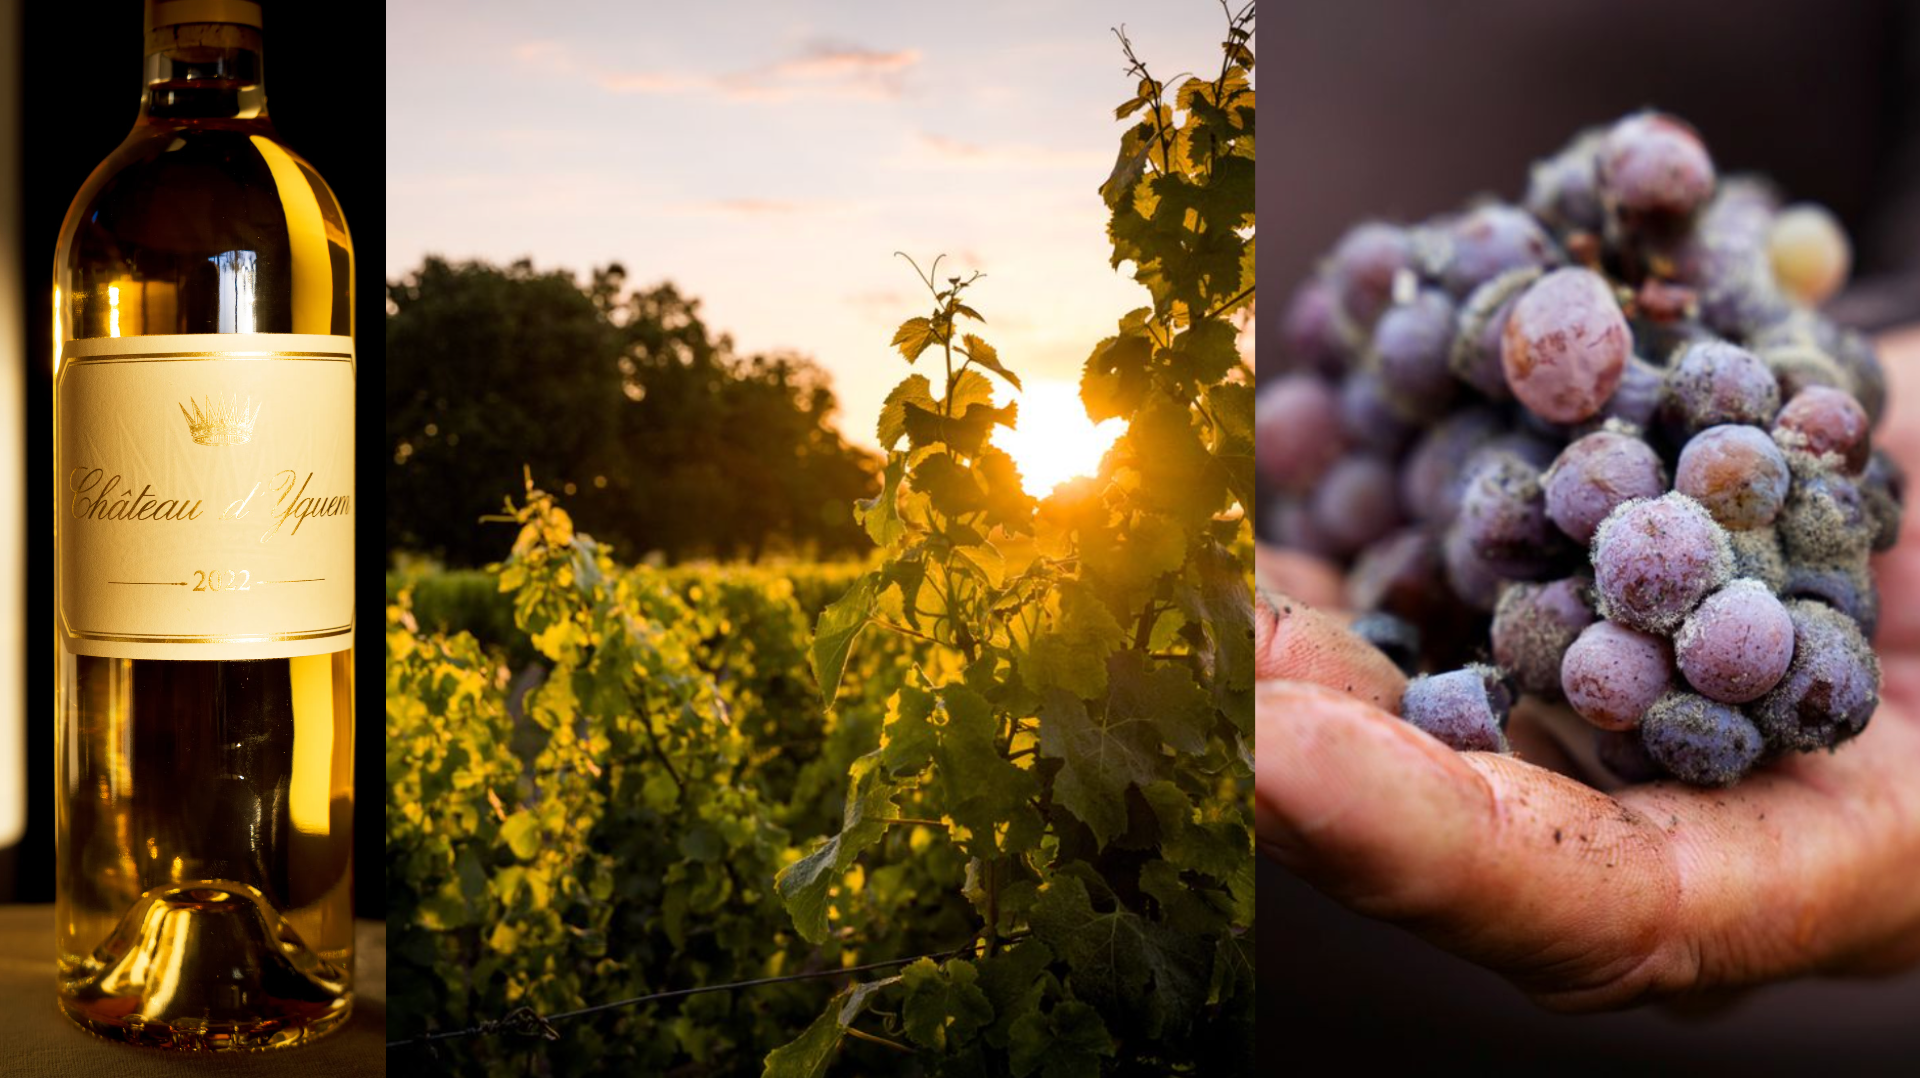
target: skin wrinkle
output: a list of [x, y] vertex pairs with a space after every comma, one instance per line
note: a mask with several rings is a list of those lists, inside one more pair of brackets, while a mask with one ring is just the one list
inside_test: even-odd
[[[1855, 976], [1895, 973], [1920, 962], [1920, 664], [1920, 603], [1890, 601], [1878, 632], [1883, 704], [1859, 740], [1833, 753], [1789, 757], [1728, 790], [1696, 790], [1671, 781], [1619, 788], [1616, 801], [1517, 757], [1457, 752], [1342, 691], [1349, 672], [1325, 657], [1356, 653], [1298, 638], [1307, 632], [1343, 635], [1335, 618], [1262, 618], [1260, 678], [1307, 676], [1321, 685], [1266, 680], [1259, 689], [1256, 812], [1260, 847], [1352, 908], [1387, 919], [1508, 976], [1541, 1005], [1561, 1012], [1612, 1009], [1650, 1000], [1725, 1001], [1747, 986], [1807, 973]], [[1912, 472], [1920, 475], [1920, 423], [1907, 416], [1920, 387], [1894, 340], [1881, 346], [1892, 386], [1890, 420], [1875, 438]], [[1899, 545], [1874, 558], [1875, 572], [1888, 596], [1920, 595], [1920, 526], [1903, 519]], [[1559, 772], [1594, 763], [1559, 740], [1586, 734], [1583, 722], [1565, 730], [1521, 707], [1510, 728], [1516, 747], [1550, 745], [1570, 751], [1552, 761]], [[1338, 577], [1324, 560], [1261, 558], [1262, 584], [1335, 591]], [[1920, 358], [1920, 330], [1904, 337], [1905, 350]], [[1315, 660], [1306, 669], [1284, 665], [1303, 655]]]

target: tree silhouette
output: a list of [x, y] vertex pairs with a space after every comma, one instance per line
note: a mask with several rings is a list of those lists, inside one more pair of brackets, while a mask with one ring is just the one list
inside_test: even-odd
[[699, 304], [669, 283], [629, 290], [621, 265], [595, 269], [584, 285], [566, 271], [537, 271], [525, 259], [504, 267], [432, 258], [390, 286], [387, 326], [388, 546], [436, 554], [453, 564], [479, 564], [499, 547], [475, 523], [519, 483], [523, 463], [542, 485], [563, 491], [598, 534], [636, 558], [655, 552], [674, 560], [693, 556], [756, 557], [775, 549], [824, 554], [864, 550], [867, 544], [852, 518], [851, 503], [877, 488], [875, 458], [845, 442], [833, 425], [836, 403], [825, 373], [807, 358], [790, 354], [739, 356], [729, 336], [712, 334], [700, 317]]

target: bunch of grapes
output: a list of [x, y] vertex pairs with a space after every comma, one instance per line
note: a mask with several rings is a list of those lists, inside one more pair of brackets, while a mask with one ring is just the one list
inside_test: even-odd
[[1869, 341], [1814, 309], [1844, 283], [1851, 254], [1843, 231], [1824, 208], [1787, 205], [1767, 182], [1720, 176], [1695, 130], [1669, 115], [1644, 111], [1583, 134], [1534, 168], [1522, 206], [1486, 201], [1409, 227], [1370, 221], [1350, 230], [1291, 299], [1278, 378], [1264, 379], [1257, 408], [1261, 538], [1344, 563], [1357, 628], [1414, 674], [1402, 715], [1457, 748], [1502, 751], [1508, 708], [1519, 693], [1565, 703], [1594, 726], [1599, 759], [1628, 782], [1670, 776], [1698, 785], [1726, 785], [1783, 752], [1829, 749], [1863, 730], [1878, 702], [1879, 668], [1869, 642], [1880, 607], [1868, 555], [1892, 546], [1899, 530], [1905, 475], [1870, 437], [1885, 408], [1885, 378]]

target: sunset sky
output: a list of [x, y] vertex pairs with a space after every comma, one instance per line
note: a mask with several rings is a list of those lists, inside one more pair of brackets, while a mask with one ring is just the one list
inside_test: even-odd
[[399, 277], [429, 253], [575, 269], [619, 260], [637, 285], [669, 278], [703, 302], [706, 322], [748, 352], [788, 348], [812, 356], [832, 372], [848, 436], [867, 445], [883, 396], [907, 369], [887, 345], [896, 325], [929, 305], [899, 249], [925, 261], [944, 251], [943, 272], [985, 271], [972, 296], [1004, 361], [1027, 377], [1029, 389], [1059, 396], [1095, 344], [1146, 292], [1109, 268], [1099, 187], [1112, 165], [1121, 128], [1111, 110], [1133, 90], [1111, 28], [1122, 23], [1158, 78], [1217, 70], [1222, 18], [1206, 0], [996, 0], [958, 5], [858, 3], [457, 3], [450, 0], [402, 0], [388, 5], [388, 278]]

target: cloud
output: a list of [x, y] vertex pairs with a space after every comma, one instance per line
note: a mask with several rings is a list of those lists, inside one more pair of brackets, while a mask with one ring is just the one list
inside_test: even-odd
[[1036, 169], [1097, 169], [1110, 165], [1110, 154], [1104, 151], [1085, 150], [1013, 144], [987, 145], [921, 132], [903, 149], [884, 162], [897, 168], [950, 170], [957, 169], [1000, 171]]
[[802, 98], [881, 101], [897, 99], [904, 93], [906, 76], [919, 64], [922, 54], [916, 49], [885, 51], [847, 43], [822, 41], [813, 43], [796, 56], [739, 71], [710, 75], [665, 71], [605, 72], [593, 77], [598, 87], [612, 93], [674, 94], [708, 92], [735, 101], [781, 102]]

